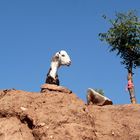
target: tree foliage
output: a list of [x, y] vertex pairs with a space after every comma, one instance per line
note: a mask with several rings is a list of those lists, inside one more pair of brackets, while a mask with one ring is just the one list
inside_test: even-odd
[[104, 91], [101, 89], [95, 89], [95, 91], [104, 96]]
[[[136, 11], [130, 11], [126, 13], [116, 13], [116, 18], [112, 20], [112, 19], [107, 20], [111, 23], [111, 26], [107, 32], [105, 33], [101, 33], [99, 34], [100, 38], [102, 41], [106, 41], [109, 44], [111, 52], [114, 51], [119, 55], [122, 60], [121, 59], [121, 63], [125, 65], [125, 69], [126, 67], [129, 71], [129, 68], [135, 68], [140, 66], [140, 22], [137, 16]], [[106, 19], [107, 19], [105, 15], [104, 17]]]

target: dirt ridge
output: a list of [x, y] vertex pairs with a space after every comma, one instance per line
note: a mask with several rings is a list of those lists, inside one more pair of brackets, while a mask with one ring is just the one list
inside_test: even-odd
[[1, 90], [0, 93], [0, 140], [62, 140], [115, 140], [140, 140], [140, 104], [132, 105], [111, 105], [100, 107], [101, 106], [90, 105], [88, 106], [73, 93], [70, 94], [62, 92], [52, 91], [47, 91], [43, 93], [28, 92], [19, 90], [12, 89], [10, 90]]

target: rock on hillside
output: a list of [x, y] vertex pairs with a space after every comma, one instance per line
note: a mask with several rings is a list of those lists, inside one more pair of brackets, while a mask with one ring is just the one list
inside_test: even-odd
[[16, 90], [5, 90], [0, 92], [0, 140], [140, 140], [140, 105], [113, 105], [105, 106], [101, 107], [92, 105], [86, 106], [84, 102], [78, 98], [76, 96], [74, 93], [68, 94], [68, 93], [53, 91], [47, 91], [43, 93], [34, 93]]

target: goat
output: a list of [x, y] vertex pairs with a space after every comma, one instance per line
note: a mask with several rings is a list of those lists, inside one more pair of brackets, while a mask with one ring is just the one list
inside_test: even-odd
[[91, 88], [90, 87], [87, 91], [87, 97], [86, 95], [87, 101], [87, 105], [92, 104], [101, 106], [106, 105], [112, 105], [113, 103], [110, 99], [100, 94], [93, 89]]
[[71, 64], [71, 60], [69, 56], [66, 51], [62, 50], [58, 52], [52, 57], [51, 64], [49, 71], [47, 75], [47, 77], [45, 83], [50, 84], [54, 84], [59, 86], [60, 83], [58, 77], [58, 73], [57, 75], [58, 68], [59, 68], [63, 65], [70, 66]]

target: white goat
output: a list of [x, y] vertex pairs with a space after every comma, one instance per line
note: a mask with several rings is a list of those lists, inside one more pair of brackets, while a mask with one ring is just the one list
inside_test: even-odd
[[112, 105], [113, 103], [110, 99], [102, 95], [93, 89], [91, 88], [89, 88], [87, 92], [87, 102], [88, 106], [90, 104], [101, 105], [99, 106], [108, 105]]
[[62, 50], [58, 52], [52, 57], [51, 65], [49, 71], [47, 75], [46, 82], [44, 83], [59, 85], [59, 81], [57, 73], [59, 67], [63, 65], [70, 66], [71, 62], [71, 60], [69, 56], [66, 51]]

